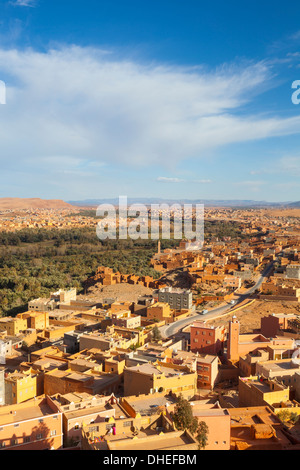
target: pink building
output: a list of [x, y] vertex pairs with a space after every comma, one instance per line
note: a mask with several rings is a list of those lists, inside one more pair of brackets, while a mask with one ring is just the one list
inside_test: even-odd
[[195, 321], [190, 327], [190, 350], [193, 352], [198, 352], [202, 354], [218, 355], [222, 354], [224, 346], [225, 338], [225, 327], [215, 327], [207, 326], [205, 322]]

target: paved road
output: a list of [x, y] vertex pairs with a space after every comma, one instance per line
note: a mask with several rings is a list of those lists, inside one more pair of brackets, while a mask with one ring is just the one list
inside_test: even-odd
[[234, 309], [238, 306], [237, 305], [244, 301], [259, 288], [266, 277], [268, 276], [272, 269], [275, 262], [276, 261], [272, 261], [265, 269], [259, 278], [254, 286], [250, 288], [242, 294], [238, 295], [235, 305], [227, 304], [217, 307], [211, 310], [207, 313], [203, 315], [196, 313], [193, 315], [182, 320], [179, 320], [171, 324], [160, 327], [160, 331], [163, 337], [170, 337], [183, 328], [188, 325], [192, 323], [197, 319], [198, 320], [211, 319], [224, 313]]

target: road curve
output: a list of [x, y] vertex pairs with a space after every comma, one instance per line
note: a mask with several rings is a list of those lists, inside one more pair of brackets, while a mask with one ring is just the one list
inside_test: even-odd
[[209, 311], [205, 315], [201, 315], [197, 313], [189, 317], [161, 327], [159, 329], [161, 333], [164, 338], [169, 338], [177, 332], [186, 326], [192, 323], [196, 320], [212, 319], [226, 312], [230, 312], [230, 310], [234, 310], [237, 306], [239, 304], [245, 301], [249, 295], [253, 294], [255, 290], [259, 288], [264, 280], [269, 274], [274, 266], [275, 260], [268, 264], [268, 265], [263, 272], [254, 286], [250, 288], [242, 294], [239, 295], [234, 306], [229, 304], [223, 305]]

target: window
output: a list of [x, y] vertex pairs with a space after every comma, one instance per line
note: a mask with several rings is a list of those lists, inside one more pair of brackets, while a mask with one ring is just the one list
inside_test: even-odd
[[2, 448], [6, 447], [6, 443], [4, 442], [0, 442], [0, 448]]
[[11, 441], [11, 445], [17, 445], [18, 443], [18, 439], [12, 439]]
[[27, 443], [30, 442], [30, 436], [25, 436], [23, 439], [23, 443]]
[[51, 430], [50, 435], [52, 436], [56, 435], [56, 430], [54, 429], [55, 430]]
[[126, 421], [124, 422], [123, 423], [123, 427], [130, 427], [132, 423], [130, 422], [132, 421]]
[[37, 434], [36, 437], [38, 440], [41, 440], [43, 436], [41, 435], [43, 434]]

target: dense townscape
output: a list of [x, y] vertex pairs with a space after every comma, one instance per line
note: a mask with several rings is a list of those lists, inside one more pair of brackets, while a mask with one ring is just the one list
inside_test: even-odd
[[[93, 209], [67, 209], [2, 210], [1, 215], [1, 239], [0, 396], [0, 449], [53, 449], [129, 451], [190, 450], [294, 450], [300, 448], [300, 244], [299, 213], [287, 209], [205, 208], [205, 240], [201, 249], [191, 250], [192, 240], [125, 241], [124, 245], [104, 243], [97, 239], [95, 231], [97, 220]], [[13, 265], [7, 254], [8, 250], [19, 262]], [[68, 260], [74, 257], [80, 260], [78, 266]], [[38, 246], [39, 255], [30, 256]]]

